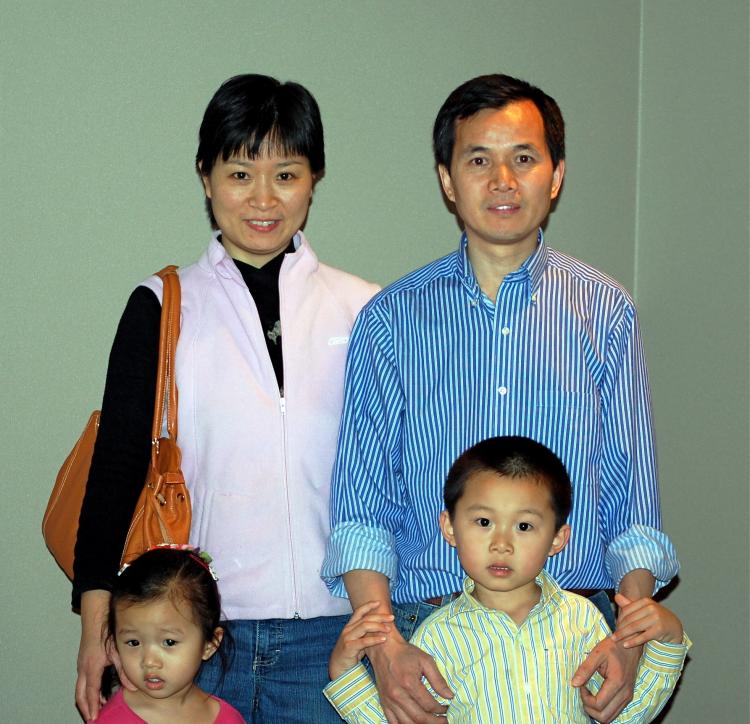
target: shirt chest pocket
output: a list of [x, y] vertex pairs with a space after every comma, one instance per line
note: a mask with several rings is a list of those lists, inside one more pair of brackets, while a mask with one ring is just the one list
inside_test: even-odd
[[540, 705], [544, 712], [545, 717], [544, 721], [565, 724], [572, 722], [588, 722], [589, 718], [584, 711], [579, 690], [573, 687], [570, 682], [575, 672], [585, 658], [585, 653], [568, 648], [549, 648], [544, 650], [544, 657], [539, 657], [536, 675], [537, 688], [540, 698]]

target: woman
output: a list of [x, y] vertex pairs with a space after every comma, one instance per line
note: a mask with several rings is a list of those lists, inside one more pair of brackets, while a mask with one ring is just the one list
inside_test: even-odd
[[[320, 693], [327, 680], [327, 659], [350, 610], [348, 602], [331, 598], [318, 575], [328, 531], [328, 489], [339, 421], [348, 333], [359, 310], [378, 288], [318, 262], [302, 232], [315, 184], [324, 172], [323, 130], [316, 101], [304, 87], [258, 75], [243, 75], [225, 81], [208, 104], [200, 130], [196, 167], [202, 181], [214, 234], [200, 261], [181, 270], [182, 316], [176, 361], [179, 434], [183, 469], [194, 507], [190, 542], [212, 553], [219, 576], [223, 608], [236, 650], [220, 689], [218, 672], [208, 667], [198, 680], [201, 687], [228, 700], [250, 721], [340, 721]], [[80, 601], [82, 634], [78, 660], [77, 703], [85, 717], [94, 717], [100, 708], [100, 675], [109, 661], [101, 643], [101, 628], [127, 529], [148, 465], [157, 360], [161, 282], [152, 276], [132, 293], [118, 328], [108, 368], [99, 433], [80, 521], [75, 557], [74, 606]]]

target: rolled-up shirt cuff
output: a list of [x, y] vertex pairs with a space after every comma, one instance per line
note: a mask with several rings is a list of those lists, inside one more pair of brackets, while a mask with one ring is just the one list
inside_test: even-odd
[[605, 554], [605, 566], [617, 589], [623, 577], [630, 572], [637, 569], [644, 569], [650, 571], [655, 579], [654, 593], [669, 583], [678, 572], [680, 567], [675, 548], [668, 536], [663, 532], [645, 524], [635, 524], [619, 535], [611, 542]]
[[385, 575], [393, 585], [397, 579], [398, 571], [398, 560], [395, 551], [395, 538], [389, 531], [355, 522], [345, 522], [336, 525], [331, 533], [326, 549], [326, 553], [321, 570], [321, 576], [333, 596], [348, 597], [342, 579], [343, 574], [353, 570], [371, 570]]

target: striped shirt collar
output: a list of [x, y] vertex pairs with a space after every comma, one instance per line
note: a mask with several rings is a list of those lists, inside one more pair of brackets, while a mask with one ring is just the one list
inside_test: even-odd
[[[527, 620], [537, 616], [543, 612], [557, 607], [561, 601], [562, 593], [560, 585], [543, 569], [536, 578], [536, 583], [541, 587], [541, 594], [539, 602], [532, 608], [528, 615]], [[463, 588], [463, 593], [454, 601], [450, 604], [451, 610], [449, 615], [454, 616], [484, 611], [492, 615], [508, 615], [495, 609], [491, 609], [483, 605], [472, 595], [475, 587], [475, 582], [468, 576], [464, 579]]]
[[[538, 230], [537, 246], [535, 250], [524, 262], [519, 269], [505, 276], [503, 283], [509, 283], [518, 282], [525, 283], [527, 296], [530, 301], [534, 301], [534, 296], [538, 290], [548, 263], [549, 250], [545, 243], [542, 228]], [[461, 237], [458, 252], [457, 273], [468, 292], [474, 297], [480, 297], [482, 292], [477, 281], [468, 256], [468, 240], [465, 233]]]

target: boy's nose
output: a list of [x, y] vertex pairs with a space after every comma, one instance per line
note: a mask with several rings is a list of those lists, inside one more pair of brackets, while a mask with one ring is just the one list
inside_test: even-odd
[[510, 537], [507, 533], [499, 532], [493, 536], [491, 543], [492, 550], [503, 552], [512, 552], [513, 549]]

